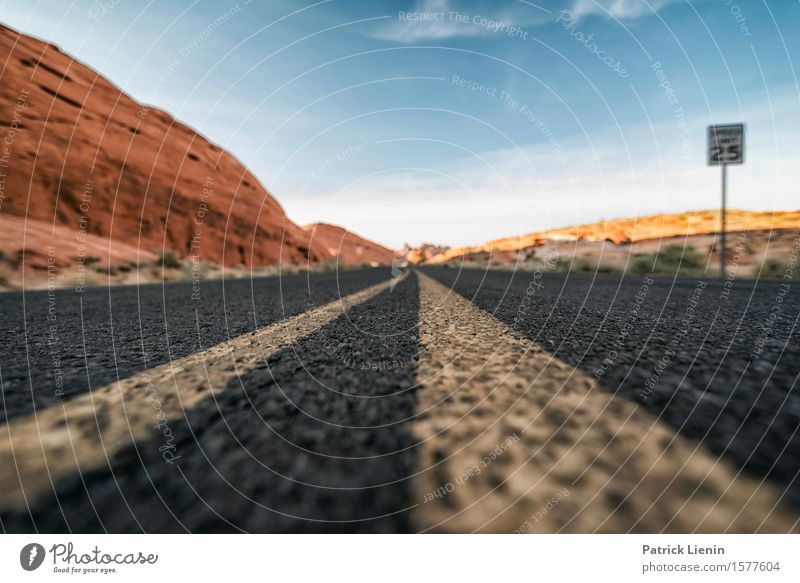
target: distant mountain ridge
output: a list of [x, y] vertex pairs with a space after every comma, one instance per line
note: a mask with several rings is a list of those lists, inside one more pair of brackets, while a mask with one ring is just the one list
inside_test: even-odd
[[[721, 227], [719, 210], [705, 210], [670, 214], [659, 214], [633, 218], [604, 220], [593, 223], [561, 228], [494, 240], [482, 245], [449, 249], [426, 259], [427, 263], [438, 264], [469, 256], [492, 254], [501, 260], [511, 258], [515, 253], [541, 246], [554, 241], [608, 242], [618, 245], [637, 243], [653, 240], [700, 236], [719, 232]], [[726, 227], [729, 232], [754, 231], [771, 231], [800, 230], [800, 211], [752, 211], [731, 209], [726, 212]]]

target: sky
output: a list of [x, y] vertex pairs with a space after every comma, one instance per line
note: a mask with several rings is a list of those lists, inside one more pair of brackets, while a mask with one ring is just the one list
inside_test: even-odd
[[162, 108], [241, 159], [298, 223], [333, 222], [391, 247], [429, 242], [451, 245], [480, 244], [492, 239], [603, 219], [716, 208], [720, 205], [720, 168], [706, 165], [708, 124], [745, 122], [745, 164], [728, 168], [728, 207], [761, 210], [800, 209], [800, 83], [797, 78], [800, 54], [800, 2], [793, 0], [545, 0], [474, 1], [466, 0], [357, 1], [219, 0], [208, 1], [54, 0], [0, 0], [0, 22], [49, 41], [105, 75], [137, 100]]

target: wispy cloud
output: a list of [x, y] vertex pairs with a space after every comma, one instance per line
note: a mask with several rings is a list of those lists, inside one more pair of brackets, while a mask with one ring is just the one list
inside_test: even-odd
[[[719, 169], [705, 165], [705, 126], [712, 121], [704, 113], [686, 117], [686, 125], [692, 129], [689, 154], [680, 149], [682, 134], [672, 118], [626, 126], [597, 128], [587, 136], [566, 136], [559, 142], [570, 163], [567, 168], [552, 145], [545, 141], [479, 153], [481, 158], [464, 157], [420, 171], [408, 170], [376, 175], [342, 189], [321, 184], [314, 196], [303, 197], [286, 192], [282, 199], [291, 218], [301, 223], [314, 222], [320, 218], [344, 225], [367, 237], [398, 248], [406, 241], [417, 244], [427, 240], [452, 245], [469, 245], [556, 227], [593, 222], [603, 218], [619, 218], [713, 208], [719, 204]], [[794, 84], [772, 88], [769, 106], [757, 92], [744, 98], [743, 107], [718, 110], [717, 120], [747, 120], [747, 164], [732, 168], [728, 194], [730, 207], [757, 210], [782, 210], [798, 208], [793, 186], [800, 181], [800, 173], [790, 145], [794, 135], [791, 127], [777, 123], [797, 108]]]
[[407, 44], [423, 41], [440, 40], [458, 37], [481, 37], [500, 33], [506, 35], [515, 34], [519, 37], [523, 32], [518, 27], [542, 22], [549, 13], [534, 3], [521, 3], [516, 6], [507, 6], [500, 10], [490, 4], [483, 4], [479, 6], [461, 3], [454, 5], [448, 0], [419, 0], [413, 9], [407, 12], [398, 12], [395, 21], [373, 33], [371, 37]]
[[[449, 13], [454, 12], [448, 0], [421, 0], [410, 13], [418, 14], [426, 19], [410, 20], [398, 16], [398, 20], [378, 32], [375, 36], [382, 39], [405, 43], [411, 43], [423, 40], [439, 40], [459, 36], [479, 36], [487, 31], [468, 26], [447, 17]], [[443, 15], [439, 19], [435, 15]]]
[[519, 36], [525, 32], [520, 27], [542, 25], [552, 22], [552, 15], [558, 12], [558, 5], [580, 17], [593, 14], [628, 20], [649, 16], [671, 4], [689, 0], [565, 0], [550, 6], [551, 10], [535, 2], [506, 3], [501, 9], [491, 3], [460, 2], [456, 5], [449, 0], [419, 0], [410, 11], [398, 11], [391, 24], [383, 26], [369, 35], [374, 38], [406, 44], [427, 41], [435, 41], [453, 38], [484, 37], [499, 34], [507, 34], [510, 28]]
[[651, 15], [667, 6], [684, 0], [574, 0], [571, 11], [577, 16], [581, 16], [589, 14], [594, 14], [609, 15], [621, 19], [633, 19]]

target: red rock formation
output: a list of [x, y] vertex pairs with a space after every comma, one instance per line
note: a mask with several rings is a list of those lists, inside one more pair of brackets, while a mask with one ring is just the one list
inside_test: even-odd
[[328, 253], [313, 248], [308, 233], [287, 218], [281, 206], [237, 159], [164, 112], [139, 104], [97, 73], [49, 44], [0, 26], [0, 213], [24, 218], [114, 240], [152, 252], [172, 250], [184, 257], [194, 255], [217, 264], [254, 266], [286, 262], [324, 261]]
[[303, 227], [311, 236], [311, 240], [315, 249], [321, 248], [325, 250], [329, 261], [338, 261], [339, 264], [349, 266], [370, 264], [391, 265], [394, 259], [400, 260], [400, 256], [393, 251], [377, 243], [365, 239], [338, 226], [322, 223], [315, 223]]

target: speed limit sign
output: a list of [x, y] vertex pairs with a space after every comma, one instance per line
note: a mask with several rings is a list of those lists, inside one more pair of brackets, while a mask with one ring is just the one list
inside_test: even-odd
[[709, 165], [717, 165], [742, 164], [744, 159], [744, 124], [732, 124], [730, 125], [715, 125], [709, 126], [708, 155], [708, 161]]
[[720, 277], [726, 277], [726, 214], [727, 166], [734, 164], [744, 164], [744, 124], [729, 124], [727, 125], [713, 125], [708, 127], [708, 165], [721, 166], [722, 182], [722, 201], [720, 217]]

